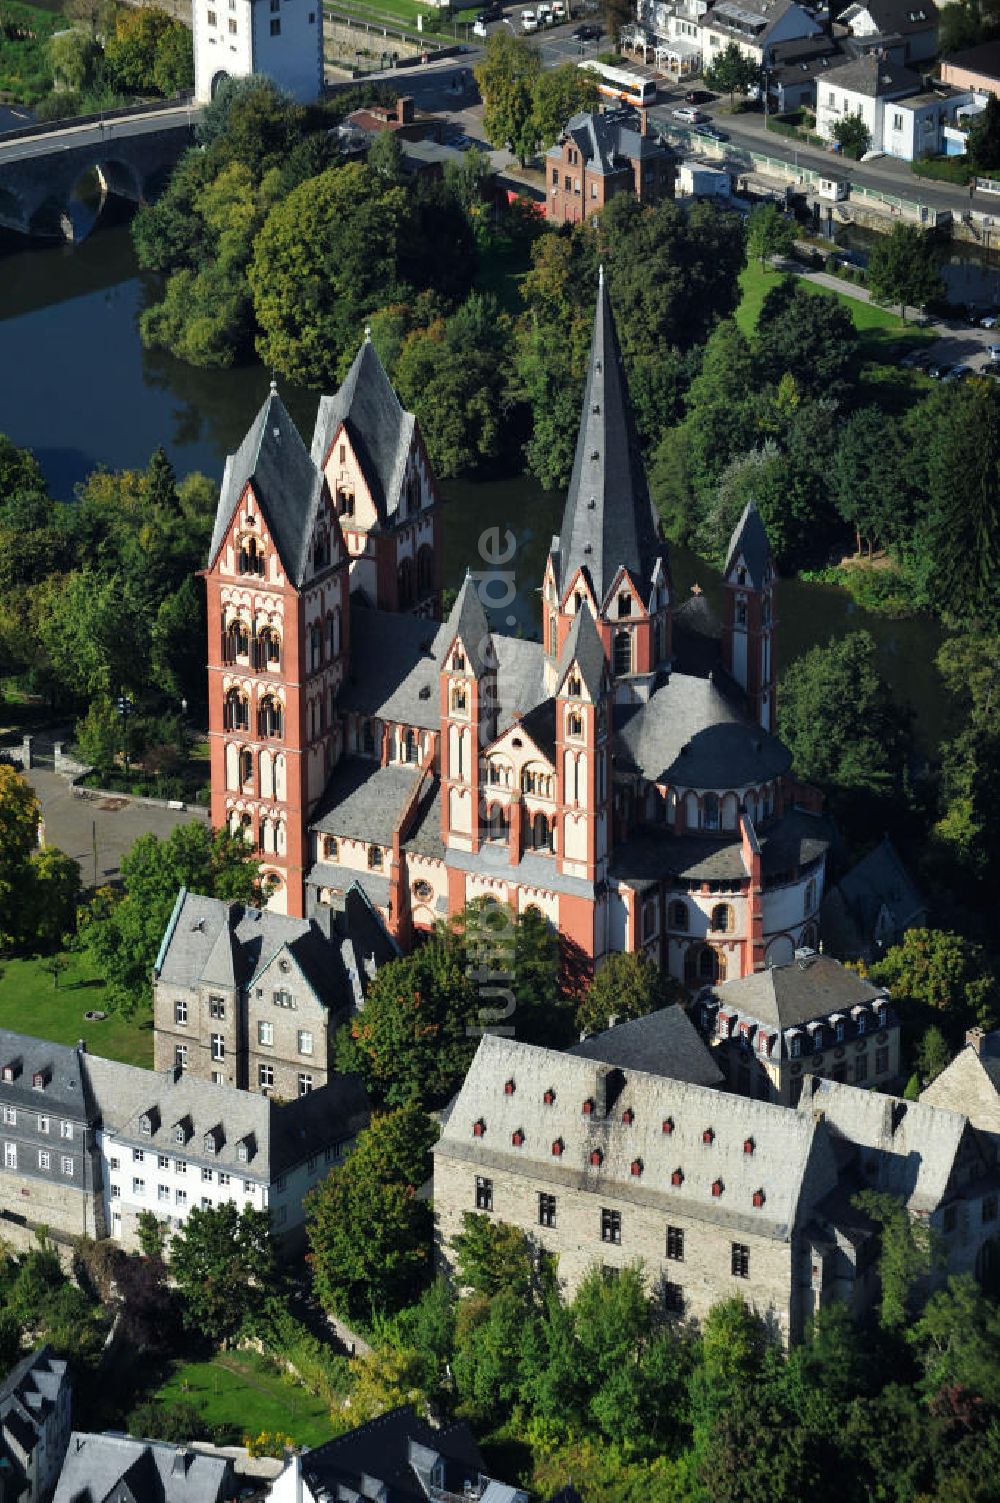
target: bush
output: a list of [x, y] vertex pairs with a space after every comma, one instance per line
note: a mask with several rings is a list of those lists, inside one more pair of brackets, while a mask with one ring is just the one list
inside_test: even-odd
[[911, 167], [914, 174], [924, 178], [958, 184], [966, 184], [975, 169], [966, 156], [948, 158], [944, 157], [929, 157], [912, 161]]
[[128, 1432], [133, 1436], [165, 1441], [175, 1444], [183, 1444], [193, 1440], [204, 1440], [210, 1438], [210, 1431], [196, 1405], [185, 1401], [166, 1403], [150, 1400], [136, 1408], [128, 1418]]

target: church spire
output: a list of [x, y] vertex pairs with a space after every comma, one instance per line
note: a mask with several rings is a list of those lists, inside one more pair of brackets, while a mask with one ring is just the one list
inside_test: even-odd
[[599, 275], [598, 295], [583, 407], [573, 470], [558, 543], [558, 587], [563, 596], [581, 567], [586, 570], [600, 610], [623, 564], [643, 597], [647, 597], [656, 561], [663, 549], [658, 520], [651, 503], [617, 335], [602, 265]]

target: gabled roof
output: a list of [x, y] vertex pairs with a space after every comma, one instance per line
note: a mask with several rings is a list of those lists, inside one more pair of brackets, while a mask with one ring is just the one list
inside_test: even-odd
[[927, 911], [927, 905], [887, 835], [880, 844], [866, 854], [825, 893], [822, 908], [822, 929], [827, 946], [845, 958], [868, 954], [875, 942], [881, 917], [885, 912], [891, 919], [895, 936], [923, 921]]
[[321, 469], [330, 447], [343, 423], [364, 475], [380, 520], [384, 522], [397, 512], [407, 459], [415, 430], [415, 417], [402, 407], [370, 338], [366, 337], [343, 383], [335, 395], [321, 397], [311, 447], [312, 462]]
[[588, 608], [583, 607], [576, 614], [568, 632], [559, 661], [557, 673], [557, 683], [561, 692], [567, 675], [575, 660], [580, 672], [582, 681], [591, 700], [595, 703], [600, 699], [604, 685], [606, 665], [606, 656], [593, 616]]
[[441, 631], [439, 646], [443, 657], [456, 639], [460, 640], [468, 655], [470, 668], [477, 677], [485, 670], [496, 669], [496, 658], [487, 616], [471, 574], [467, 572], [447, 621]]
[[840, 13], [838, 19], [849, 26], [859, 16], [867, 13], [879, 34], [905, 35], [937, 28], [939, 12], [935, 0], [857, 0]]
[[712, 674], [708, 679], [675, 672], [642, 706], [616, 708], [615, 754], [622, 767], [639, 771], [648, 781], [689, 787], [728, 790], [761, 783], [788, 770], [792, 755], [777, 738], [746, 719], [734, 695], [723, 691], [725, 681]]
[[[601, 175], [612, 175], [630, 167], [634, 161], [661, 158], [672, 160], [674, 154], [661, 138], [646, 135], [638, 128], [635, 114], [621, 110], [601, 112], [596, 110], [578, 113], [567, 122], [562, 139], [571, 138], [583, 157], [589, 171]], [[547, 155], [562, 159], [561, 142], [548, 149]]]
[[723, 983], [711, 989], [719, 1004], [766, 1024], [783, 1029], [799, 1025], [887, 997], [886, 989], [876, 986], [830, 957], [810, 952], [790, 962]]
[[214, 562], [247, 484], [251, 484], [263, 517], [290, 581], [297, 586], [302, 583], [314, 526], [319, 512], [323, 488], [323, 476], [312, 462], [299, 433], [274, 385], [237, 452], [227, 457], [208, 560], [209, 568]]
[[722, 1085], [725, 1078], [684, 1009], [676, 1004], [655, 1011], [647, 1016], [622, 1022], [573, 1046], [570, 1053], [631, 1069], [635, 1068], [695, 1084], [713, 1087]]
[[232, 1463], [228, 1458], [209, 1455], [158, 1441], [139, 1440], [123, 1435], [72, 1433], [52, 1503], [100, 1503], [126, 1495], [140, 1503], [219, 1503], [231, 1493], [233, 1482]]
[[824, 83], [851, 92], [874, 98], [884, 97], [891, 98], [918, 92], [923, 85], [920, 76], [911, 70], [879, 56], [875, 53], [870, 53], [832, 69], [825, 75]]
[[558, 571], [560, 594], [567, 590], [579, 568], [587, 571], [599, 604], [603, 602], [620, 567], [625, 566], [645, 600], [656, 560], [665, 549], [650, 497], [612, 310], [602, 271], [600, 278], [585, 392], [574, 465], [559, 534]]
[[314, 1498], [385, 1498], [386, 1503], [427, 1503], [434, 1463], [441, 1464], [446, 1492], [461, 1496], [469, 1483], [478, 1483], [486, 1468], [470, 1429], [463, 1421], [433, 1429], [408, 1406], [401, 1406], [290, 1461], [289, 1467], [300, 1468], [302, 1480]]
[[749, 575], [750, 582], [755, 589], [763, 588], [768, 567], [772, 567], [770, 543], [755, 503], [750, 500], [746, 505], [731, 536], [723, 576], [727, 580], [741, 557]]

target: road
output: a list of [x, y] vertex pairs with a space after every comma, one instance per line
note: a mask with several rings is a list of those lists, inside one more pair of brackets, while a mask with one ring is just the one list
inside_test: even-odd
[[136, 114], [83, 124], [70, 124], [37, 136], [17, 137], [7, 140], [0, 136], [0, 167], [16, 161], [46, 156], [61, 150], [103, 143], [121, 136], [133, 137], [181, 126], [190, 126], [197, 114], [197, 106], [184, 105], [151, 111], [147, 114]]

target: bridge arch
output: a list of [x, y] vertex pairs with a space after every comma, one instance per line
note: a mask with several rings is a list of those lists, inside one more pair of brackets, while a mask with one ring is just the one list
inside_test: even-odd
[[231, 75], [225, 70], [219, 70], [213, 75], [210, 86], [210, 94], [213, 100], [216, 96], [218, 91], [225, 82], [228, 81]]

